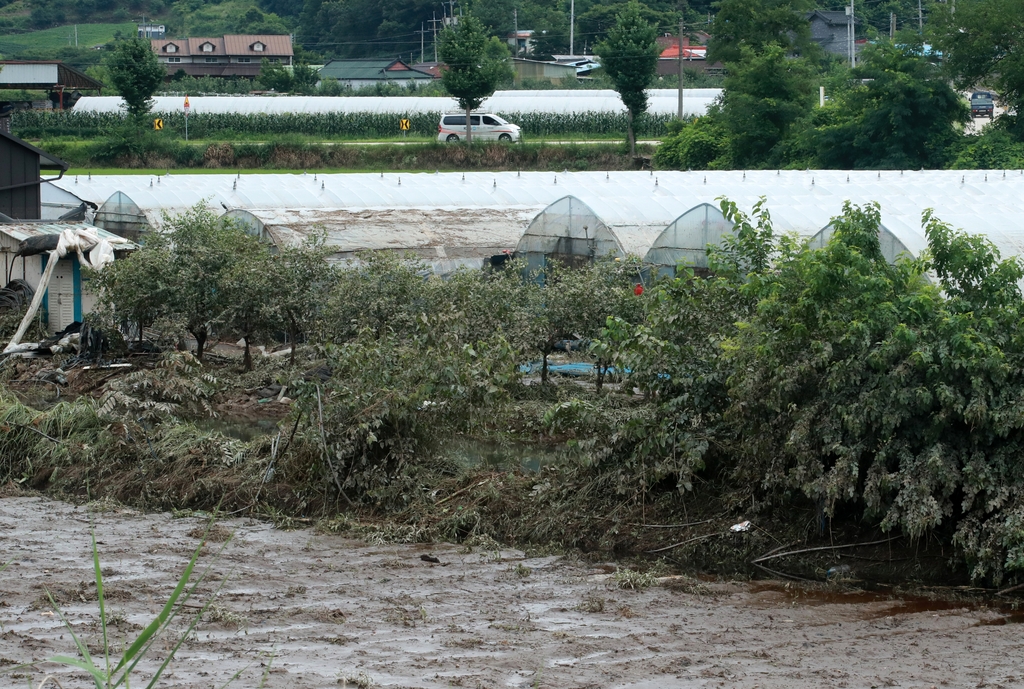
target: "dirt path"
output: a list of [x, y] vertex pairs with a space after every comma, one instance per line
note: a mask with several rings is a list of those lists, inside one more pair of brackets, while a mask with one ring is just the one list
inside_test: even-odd
[[[161, 687], [219, 688], [238, 670], [244, 670], [232, 687], [259, 687], [268, 657], [273, 656], [265, 687], [296, 689], [364, 685], [404, 687], [741, 687], [746, 689], [832, 687], [1024, 687], [1024, 653], [1019, 614], [941, 602], [887, 600], [864, 594], [805, 590], [773, 582], [711, 584], [695, 594], [660, 586], [636, 592], [614, 588], [603, 569], [560, 558], [525, 559], [516, 551], [489, 552], [450, 545], [374, 545], [310, 531], [279, 531], [264, 523], [238, 519], [221, 523], [236, 533], [214, 570], [228, 579], [209, 618], [180, 651]], [[0, 559], [18, 559], [0, 578], [0, 669], [57, 654], [73, 655], [72, 640], [44, 603], [46, 587], [61, 601], [76, 630], [97, 647], [96, 607], [89, 548], [90, 515], [95, 525], [117, 639], [148, 622], [163, 604], [204, 527], [202, 520], [122, 511], [98, 512], [39, 498], [0, 499]], [[42, 663], [30, 675], [36, 687], [46, 671], [59, 673], [64, 689], [88, 686], [82, 676]], [[24, 672], [20, 678], [0, 677], [0, 686], [27, 686]], [[423, 561], [423, 554], [437, 557], [440, 564]]]

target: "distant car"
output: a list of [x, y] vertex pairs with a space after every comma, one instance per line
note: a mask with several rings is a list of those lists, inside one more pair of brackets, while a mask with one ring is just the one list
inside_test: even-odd
[[[477, 140], [495, 140], [508, 142], [521, 141], [521, 130], [519, 126], [508, 122], [495, 114], [470, 114], [470, 122], [472, 130], [472, 139]], [[444, 114], [441, 119], [438, 129], [438, 140], [443, 142], [452, 143], [458, 142], [466, 136], [466, 114]]]
[[970, 100], [972, 117], [987, 117], [994, 120], [994, 96], [991, 92], [979, 91], [971, 94]]

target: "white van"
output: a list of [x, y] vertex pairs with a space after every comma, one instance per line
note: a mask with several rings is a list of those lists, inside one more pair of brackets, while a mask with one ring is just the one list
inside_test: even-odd
[[[491, 114], [474, 114], [470, 115], [470, 120], [473, 140], [495, 140], [507, 142], [519, 141], [521, 137], [520, 127], [514, 124], [509, 123], [497, 115]], [[446, 114], [442, 116], [438, 129], [438, 140], [443, 142], [452, 143], [458, 142], [466, 136], [466, 114], [461, 114]]]

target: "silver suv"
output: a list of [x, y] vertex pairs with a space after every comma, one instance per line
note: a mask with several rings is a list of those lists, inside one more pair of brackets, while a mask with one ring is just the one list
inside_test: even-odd
[[[470, 114], [470, 122], [473, 140], [495, 140], [508, 142], [521, 141], [521, 130], [519, 126], [508, 122], [494, 114], [475, 114]], [[446, 114], [442, 116], [438, 129], [438, 141], [453, 143], [458, 142], [466, 136], [466, 114]]]

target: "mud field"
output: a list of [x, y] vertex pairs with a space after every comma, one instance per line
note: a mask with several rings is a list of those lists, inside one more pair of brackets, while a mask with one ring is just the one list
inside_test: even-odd
[[[241, 670], [234, 687], [308, 688], [334, 686], [438, 687], [741, 687], [749, 689], [823, 687], [1024, 687], [1023, 615], [976, 604], [885, 597], [837, 589], [806, 589], [775, 582], [695, 584], [694, 580], [670, 579], [640, 591], [618, 589], [609, 574], [615, 567], [556, 557], [525, 559], [521, 552], [450, 545], [378, 545], [308, 530], [283, 531], [261, 522], [234, 519], [216, 526], [201, 562], [213, 562], [214, 577], [189, 604], [197, 607], [227, 578], [197, 631], [179, 651], [160, 687], [219, 688]], [[89, 540], [90, 521], [96, 525], [115, 646], [137, 633], [162, 607], [206, 526], [200, 518], [83, 508], [39, 498], [0, 498], [0, 558], [17, 560], [0, 578], [0, 671], [58, 654], [74, 655], [73, 642], [45, 601], [49, 589], [95, 654], [100, 648]], [[64, 689], [89, 686], [84, 676], [45, 662], [0, 678], [0, 686], [36, 687], [48, 672], [58, 676]], [[131, 684], [141, 687], [170, 643], [163, 642]], [[235, 534], [218, 561], [212, 556], [231, 530]]]

